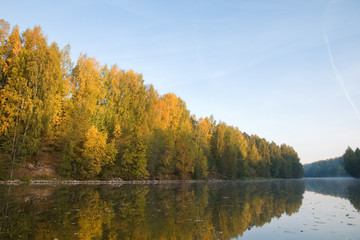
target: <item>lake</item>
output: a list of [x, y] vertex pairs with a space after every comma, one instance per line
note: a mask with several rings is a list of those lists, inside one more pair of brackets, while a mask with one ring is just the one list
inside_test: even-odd
[[360, 239], [360, 180], [346, 178], [344, 179], [315, 179], [252, 181], [231, 181], [211, 183], [198, 183], [110, 186], [112, 185], [40, 186], [26, 185], [12, 186], [0, 185], [0, 239]]

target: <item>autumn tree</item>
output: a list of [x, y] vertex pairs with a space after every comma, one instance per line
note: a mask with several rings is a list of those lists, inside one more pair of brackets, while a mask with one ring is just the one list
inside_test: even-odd
[[255, 139], [255, 143], [259, 153], [261, 160], [257, 165], [256, 170], [257, 174], [264, 177], [270, 177], [270, 154], [269, 143], [263, 138], [261, 138], [255, 135], [254, 137]]
[[36, 27], [26, 30], [21, 37], [17, 25], [6, 39], [6, 24], [3, 23], [1, 40], [2, 44], [1, 49], [2, 54], [1, 61], [1, 70], [0, 106], [1, 110], [0, 119], [0, 142], [3, 148], [10, 157], [13, 166], [17, 162], [37, 153], [42, 147], [50, 142], [49, 136], [57, 114], [61, 106], [61, 100], [65, 94], [65, 87], [66, 83], [63, 78], [63, 73], [61, 68], [63, 56], [55, 42], [48, 46], [46, 37], [43, 34], [40, 27]]
[[194, 126], [195, 148], [195, 162], [194, 177], [197, 179], [203, 179], [207, 177], [208, 173], [208, 163], [211, 157], [211, 140], [215, 125], [215, 123], [212, 116], [209, 118], [201, 118], [197, 120], [193, 117]]
[[153, 123], [152, 140], [149, 145], [148, 154], [150, 162], [149, 169], [154, 174], [153, 177], [161, 177], [169, 178], [171, 173], [178, 178], [191, 178], [194, 172], [195, 148], [193, 129], [189, 111], [186, 108], [185, 102], [183, 101], [174, 94], [170, 93], [165, 95], [160, 98], [155, 107], [155, 115], [156, 119]]
[[103, 166], [107, 164], [112, 164], [115, 158], [117, 151], [115, 147], [114, 142], [107, 143], [107, 132], [103, 133], [99, 132], [97, 128], [92, 125], [85, 135], [85, 141], [81, 150], [81, 156], [75, 160], [79, 163], [79, 170], [82, 176], [86, 178], [90, 178], [98, 175], [101, 171]]
[[249, 169], [248, 174], [248, 176], [254, 177], [255, 176], [259, 176], [256, 171], [257, 168], [260, 163], [261, 159], [261, 157], [256, 146], [256, 144], [254, 141], [250, 141], [250, 144], [248, 150], [248, 157], [247, 159], [248, 163], [247, 165]]
[[132, 70], [125, 71], [116, 66], [101, 66], [96, 59], [81, 53], [73, 67], [70, 57], [70, 45], [61, 50], [55, 43], [49, 44], [40, 27], [29, 29], [21, 34], [17, 25], [12, 30], [7, 22], [0, 19], [0, 172], [6, 174], [7, 170], [29, 158], [35, 158], [42, 151], [54, 151], [61, 159], [61, 165], [58, 172], [64, 176], [78, 178], [98, 178], [107, 179], [120, 176], [125, 179], [203, 179], [210, 177], [233, 179], [245, 177], [280, 177], [287, 178], [302, 176], [302, 166], [294, 149], [286, 145], [279, 146], [255, 135], [249, 136], [238, 129], [223, 122], [216, 123], [213, 117], [197, 119], [187, 108], [185, 102], [173, 93], [160, 95], [152, 85], [146, 85], [142, 75]]
[[[67, 105], [62, 129], [63, 134], [62, 138], [63, 158], [62, 166], [63, 172], [69, 175], [87, 177], [87, 174], [82, 170], [84, 165], [79, 161], [75, 161], [83, 156], [84, 149], [84, 144], [86, 140], [86, 135], [88, 132], [96, 135], [95, 130], [89, 130], [92, 126], [100, 131], [104, 130], [104, 126], [103, 122], [104, 116], [102, 107], [105, 94], [103, 80], [100, 73], [100, 65], [94, 58], [90, 58], [85, 55], [81, 55], [78, 60], [77, 63], [72, 72], [70, 80], [71, 88], [71, 98]], [[98, 170], [93, 172], [99, 172]]]

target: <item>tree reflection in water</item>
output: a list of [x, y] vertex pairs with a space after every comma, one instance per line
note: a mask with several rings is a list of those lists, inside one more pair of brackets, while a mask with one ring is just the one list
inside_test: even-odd
[[306, 191], [310, 191], [326, 195], [348, 199], [355, 208], [360, 212], [360, 179], [348, 178], [306, 178], [304, 179], [306, 186]]
[[298, 211], [302, 203], [302, 198], [305, 188], [304, 182], [299, 180], [278, 181], [238, 182], [150, 185], [124, 185], [120, 187], [104, 186], [78, 186], [36, 187], [12, 186], [8, 196], [7, 192], [8, 186], [0, 186], [0, 206], [2, 211], [1, 220], [0, 239], [149, 239], [229, 239], [240, 236], [246, 231], [255, 226], [261, 226], [270, 221], [275, 217], [279, 218], [283, 213], [290, 215]]

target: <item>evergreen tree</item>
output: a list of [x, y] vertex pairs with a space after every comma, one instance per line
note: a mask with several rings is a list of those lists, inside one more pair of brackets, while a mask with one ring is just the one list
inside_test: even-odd
[[355, 152], [349, 147], [348, 147], [343, 156], [344, 158], [344, 163], [343, 161], [344, 167], [344, 168], [348, 173], [349, 175], [353, 177], [358, 178], [360, 177], [360, 151], [358, 147], [355, 151]]

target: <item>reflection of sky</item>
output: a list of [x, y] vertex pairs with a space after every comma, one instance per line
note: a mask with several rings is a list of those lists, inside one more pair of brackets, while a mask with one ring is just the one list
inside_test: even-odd
[[[187, 1], [136, 0], [132, 1], [96, 0], [57, 1], [19, 0], [2, 2], [0, 9], [0, 18], [4, 18], [13, 25], [18, 24], [22, 30], [40, 24], [49, 40], [58, 42], [61, 48], [69, 42], [74, 62], [82, 51], [99, 60], [101, 64], [118, 64], [120, 68], [131, 69], [143, 73], [146, 83], [154, 84], [161, 94], [172, 92], [184, 99], [192, 113], [202, 117], [213, 114], [216, 120], [220, 119], [250, 134], [256, 134], [278, 144], [287, 143], [296, 149], [303, 163], [342, 155], [348, 146], [357, 147], [360, 141], [360, 122], [353, 107], [360, 108], [360, 13], [360, 0], [316, 0], [240, 1], [236, 0], [220, 1], [191, 0]], [[332, 65], [324, 35], [326, 35], [331, 49]], [[343, 81], [337, 81], [339, 73]], [[334, 75], [333, 64], [337, 70]]]
[[306, 191], [303, 196], [303, 203], [299, 211], [291, 216], [288, 216], [284, 213], [279, 219], [275, 218], [268, 224], [266, 224], [260, 228], [253, 228], [249, 231], [246, 231], [241, 239], [274, 239], [279, 240], [284, 239], [325, 239], [329, 240], [350, 239], [359, 239], [360, 233], [360, 214], [352, 205], [349, 201], [341, 198], [333, 197]]

